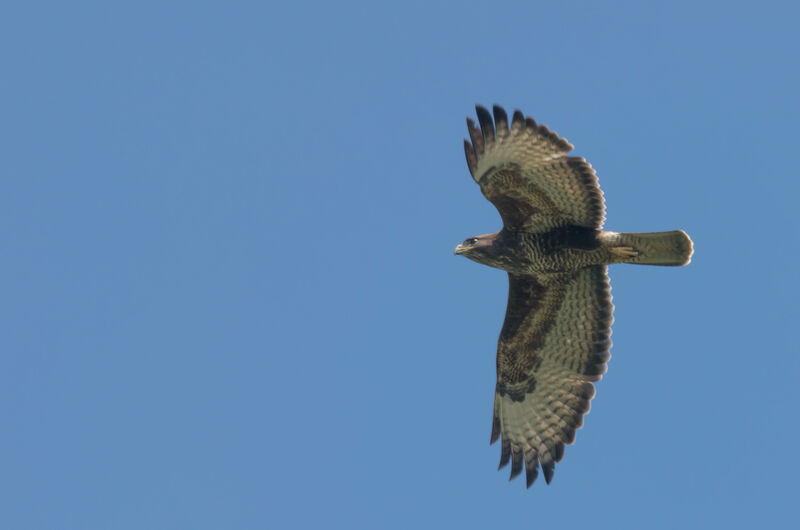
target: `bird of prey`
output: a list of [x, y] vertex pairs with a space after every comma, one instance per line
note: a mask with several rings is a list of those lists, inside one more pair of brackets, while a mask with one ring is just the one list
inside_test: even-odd
[[497, 379], [490, 443], [501, 439], [500, 469], [511, 462], [511, 480], [520, 474], [525, 466], [527, 488], [535, 482], [540, 464], [547, 484], [551, 483], [556, 463], [562, 459], [565, 445], [573, 443], [595, 392], [593, 384], [603, 377], [609, 356], [613, 307], [606, 265], [617, 263], [678, 266], [688, 264], [694, 249], [690, 238], [682, 230], [654, 233], [624, 233], [601, 230], [605, 215], [604, 199], [594, 171], [584, 158], [567, 156], [574, 146], [543, 125], [515, 110], [510, 122], [500, 106], [493, 106], [493, 117], [485, 107], [476, 106], [480, 129], [468, 118], [469, 138], [463, 142], [469, 171], [485, 197], [497, 208], [504, 224], [499, 232], [469, 238], [457, 246], [454, 253], [507, 272], [509, 281], [508, 303], [497, 351]]

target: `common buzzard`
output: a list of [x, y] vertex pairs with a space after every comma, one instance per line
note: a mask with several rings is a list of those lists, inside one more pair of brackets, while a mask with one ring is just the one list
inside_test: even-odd
[[480, 128], [467, 118], [470, 140], [464, 142], [467, 165], [484, 196], [498, 209], [504, 225], [500, 232], [472, 237], [457, 246], [454, 252], [482, 264], [508, 271], [509, 287], [507, 311], [498, 342], [497, 379], [491, 437], [491, 444], [501, 438], [500, 469], [511, 462], [511, 480], [520, 474], [525, 464], [527, 488], [537, 479], [540, 464], [547, 484], [552, 480], [555, 464], [563, 458], [564, 446], [573, 443], [595, 392], [593, 384], [603, 377], [609, 356], [613, 308], [606, 264], [621, 263], [680, 266], [689, 263], [693, 250], [691, 240], [683, 230], [655, 233], [622, 233], [601, 230], [605, 213], [604, 199], [593, 169], [583, 158], [567, 156], [574, 146], [516, 109], [509, 124], [505, 110], [494, 105], [493, 116], [484, 107], [476, 106]]

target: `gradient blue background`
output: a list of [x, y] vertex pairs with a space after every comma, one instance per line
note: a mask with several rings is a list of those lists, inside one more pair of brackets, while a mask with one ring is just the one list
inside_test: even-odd
[[[0, 109], [0, 527], [9, 529], [514, 528], [794, 528], [798, 498], [798, 256], [798, 15], [793, 3], [607, 2], [430, 3], [398, 3], [42, 3], [3, 7], [0, 19]], [[461, 144], [474, 103], [518, 108], [567, 137], [596, 169], [608, 203], [607, 228], [637, 232], [685, 228], [695, 241], [695, 261], [686, 269], [615, 266], [611, 271], [615, 308], [613, 357], [586, 421], [548, 488], [541, 480], [529, 491], [496, 471], [500, 448], [489, 446], [496, 340], [505, 309], [506, 275], [451, 255], [454, 245], [469, 236], [499, 229], [499, 217], [468, 176]]]

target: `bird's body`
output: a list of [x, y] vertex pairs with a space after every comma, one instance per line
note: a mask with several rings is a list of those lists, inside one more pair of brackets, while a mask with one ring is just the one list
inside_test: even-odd
[[502, 439], [501, 467], [511, 462], [511, 479], [522, 472], [524, 462], [528, 488], [536, 479], [540, 464], [548, 484], [552, 479], [555, 463], [562, 459], [565, 444], [572, 444], [595, 392], [592, 383], [601, 380], [609, 355], [613, 307], [605, 265], [628, 263], [660, 265], [686, 265], [693, 251], [691, 241], [683, 231], [652, 233], [622, 233], [601, 230], [606, 210], [593, 168], [582, 158], [565, 156], [573, 147], [566, 141], [516, 110], [510, 125], [502, 107], [494, 106], [494, 120], [485, 108], [478, 106], [479, 131], [468, 118], [471, 143], [465, 140], [465, 152], [469, 169], [484, 195], [497, 207], [505, 226], [498, 232], [466, 239], [455, 251], [471, 260], [509, 272], [509, 300], [497, 352], [497, 379], [491, 441]]
[[[645, 234], [623, 234], [615, 232], [590, 229], [573, 224], [539, 233], [503, 229], [499, 232], [475, 237], [484, 238], [493, 244], [482, 247], [468, 257], [474, 261], [515, 274], [545, 275], [555, 273], [575, 272], [581, 268], [593, 265], [602, 265], [618, 263], [639, 263], [646, 257], [639, 251], [625, 244], [634, 238], [646, 236], [668, 239], [675, 238], [674, 245], [687, 247], [685, 232], [680, 231]], [[685, 249], [679, 248], [674, 253], [682, 262]], [[660, 263], [666, 265], [682, 265], [682, 263]], [[456, 254], [460, 253], [457, 247]]]
[[474, 261], [515, 274], [543, 274], [571, 272], [585, 266], [609, 263], [611, 254], [607, 246], [603, 245], [600, 231], [577, 226], [566, 226], [539, 233], [503, 229], [496, 233], [478, 237], [490, 238], [493, 245], [485, 247], [486, 251], [469, 256]]

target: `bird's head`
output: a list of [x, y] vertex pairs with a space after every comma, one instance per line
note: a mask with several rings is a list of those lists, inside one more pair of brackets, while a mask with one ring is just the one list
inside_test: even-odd
[[494, 251], [494, 244], [497, 238], [498, 233], [474, 236], [465, 240], [454, 249], [454, 254], [458, 255], [462, 255], [476, 262], [493, 265]]

